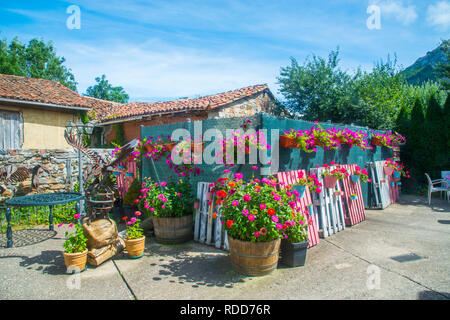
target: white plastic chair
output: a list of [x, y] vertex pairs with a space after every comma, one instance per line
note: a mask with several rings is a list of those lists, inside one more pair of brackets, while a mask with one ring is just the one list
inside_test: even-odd
[[[441, 192], [441, 198], [442, 196], [442, 192], [446, 192], [444, 193], [447, 194], [448, 188], [448, 184], [446, 180], [442, 179], [431, 180], [430, 176], [426, 173], [424, 174], [426, 175], [428, 182], [428, 201], [430, 205], [431, 203], [431, 196], [432, 192]], [[438, 184], [442, 185], [439, 187], [435, 187], [435, 185], [440, 185]]]
[[448, 202], [450, 199], [450, 171], [441, 171], [441, 175], [442, 179], [446, 181], [447, 183], [447, 196]]

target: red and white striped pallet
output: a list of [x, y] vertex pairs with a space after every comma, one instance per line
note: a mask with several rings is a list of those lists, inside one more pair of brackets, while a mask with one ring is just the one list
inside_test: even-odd
[[[316, 193], [313, 194], [313, 204], [317, 213], [319, 230], [319, 235], [324, 238], [325, 238], [345, 229], [345, 223], [342, 205], [342, 196], [335, 196], [335, 191], [342, 191], [339, 182], [333, 189], [325, 188], [322, 175], [326, 168], [321, 167], [319, 168], [314, 168], [310, 169], [311, 173], [316, 175], [319, 181], [323, 186], [322, 192], [318, 194]], [[336, 169], [332, 165], [329, 170]]]
[[389, 191], [392, 204], [393, 203], [398, 202], [399, 198], [399, 186], [397, 185], [397, 181], [395, 181], [392, 175], [390, 175], [388, 181], [389, 179]]
[[[137, 176], [137, 164], [134, 160], [129, 162], [123, 162], [118, 165], [118, 168], [123, 167], [123, 169], [117, 169], [122, 171], [117, 177], [116, 179], [118, 192], [120, 197], [123, 199], [124, 196], [128, 189], [130, 185]], [[128, 173], [129, 175], [126, 174]]]
[[[344, 194], [343, 199], [344, 217], [346, 226], [352, 226], [365, 220], [366, 219], [365, 214], [364, 202], [362, 192], [360, 179], [356, 183], [352, 182], [350, 177], [346, 177], [340, 181], [340, 182], [343, 187]], [[348, 170], [349, 174], [352, 174], [355, 170], [357, 166], [356, 164], [341, 165], [340, 166]], [[353, 201], [350, 197], [351, 194], [357, 194], [357, 199]]]
[[[208, 245], [212, 245], [219, 249], [228, 250], [228, 244], [227, 233], [223, 226], [221, 218], [221, 206], [215, 206], [215, 197], [214, 193], [210, 192], [210, 182], [199, 182], [197, 188], [197, 199], [199, 199], [199, 206], [195, 209], [194, 232], [194, 240]], [[214, 218], [214, 213], [216, 214]]]
[[[297, 201], [296, 206], [308, 221], [308, 231], [309, 243], [308, 248], [313, 246], [319, 243], [319, 236], [317, 219], [317, 215], [312, 204], [312, 200], [310, 192], [307, 186], [303, 198], [298, 198]], [[306, 176], [305, 170], [294, 170], [296, 171], [281, 172], [276, 174], [277, 179], [281, 184], [288, 185], [292, 185], [298, 182], [300, 179], [298, 176], [300, 172], [303, 172], [304, 176]]]

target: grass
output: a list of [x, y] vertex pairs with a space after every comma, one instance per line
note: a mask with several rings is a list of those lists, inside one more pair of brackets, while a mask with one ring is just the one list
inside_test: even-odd
[[[26, 229], [40, 225], [49, 225], [49, 207], [18, 207], [16, 208], [11, 208], [11, 226], [13, 231]], [[56, 205], [53, 208], [53, 221], [54, 225], [58, 225], [60, 223], [69, 223], [74, 222], [73, 216], [76, 212], [76, 203]], [[0, 208], [0, 232], [2, 233], [6, 232], [7, 225], [6, 216], [6, 208]]]

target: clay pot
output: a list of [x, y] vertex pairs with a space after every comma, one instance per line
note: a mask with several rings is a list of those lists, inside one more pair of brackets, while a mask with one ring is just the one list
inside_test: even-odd
[[137, 258], [142, 256], [144, 252], [145, 246], [145, 236], [142, 237], [137, 239], [124, 239], [126, 248], [129, 256], [133, 258]]
[[299, 146], [296, 139], [293, 138], [288, 136], [283, 135], [281, 136], [280, 137], [280, 142], [279, 142], [281, 147], [288, 148], [299, 148]]
[[165, 148], [166, 146], [166, 151], [171, 152], [172, 152], [172, 151], [177, 144], [177, 142], [172, 142], [164, 144]]
[[86, 266], [88, 250], [86, 248], [83, 252], [79, 253], [69, 253], [63, 252], [64, 260], [66, 267], [68, 272], [80, 272], [84, 270]]

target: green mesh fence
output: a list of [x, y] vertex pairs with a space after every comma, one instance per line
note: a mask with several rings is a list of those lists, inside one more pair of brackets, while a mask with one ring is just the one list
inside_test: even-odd
[[[340, 164], [356, 164], [362, 168], [368, 169], [368, 162], [380, 161], [392, 157], [391, 149], [383, 147], [376, 147], [372, 150], [363, 151], [356, 147], [342, 146], [341, 150], [325, 150], [317, 147], [317, 152], [306, 153], [299, 149], [278, 148], [278, 144], [271, 141], [272, 134], [276, 137], [290, 129], [309, 129], [315, 125], [314, 123], [300, 120], [293, 120], [280, 118], [268, 115], [263, 112], [247, 118], [211, 119], [193, 122], [175, 123], [164, 125], [141, 127], [141, 138], [162, 136], [167, 141], [167, 136], [171, 136], [175, 129], [186, 129], [194, 140], [198, 135], [204, 135], [208, 129], [217, 129], [225, 138], [227, 129], [238, 129], [244, 120], [249, 119], [251, 122], [249, 127], [255, 130], [264, 129], [268, 131], [266, 137], [272, 148], [268, 153], [269, 157], [278, 150], [279, 156], [278, 172], [290, 171], [300, 169], [308, 169], [333, 161]], [[141, 165], [142, 177], [150, 177], [157, 181], [167, 181], [178, 177], [168, 166], [164, 158], [156, 162], [144, 158]], [[204, 164], [196, 164], [204, 172], [199, 176], [193, 176], [189, 177], [193, 192], [195, 195], [198, 181], [213, 182], [222, 176], [225, 169], [225, 164]], [[252, 171], [249, 156], [245, 156], [245, 164], [236, 164], [231, 168], [231, 172], [241, 172], [247, 180], [250, 176], [261, 177], [260, 171]], [[374, 206], [373, 189], [370, 184], [361, 184], [366, 208]], [[371, 136], [371, 129], [362, 127], [347, 125], [340, 125], [329, 123], [320, 123], [324, 129], [333, 128], [348, 128], [352, 130], [359, 130], [368, 134], [368, 140]], [[205, 139], [205, 153], [209, 152], [214, 156], [214, 150], [208, 146], [212, 140]], [[265, 162], [261, 163], [258, 156], [258, 166], [268, 167]]]

